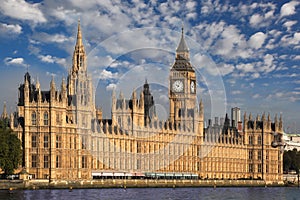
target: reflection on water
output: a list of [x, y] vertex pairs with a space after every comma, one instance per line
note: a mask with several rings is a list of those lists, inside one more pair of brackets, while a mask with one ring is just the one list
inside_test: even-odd
[[248, 200], [269, 199], [293, 200], [300, 199], [300, 189], [298, 188], [277, 187], [259, 188], [231, 188], [176, 188], [175, 189], [169, 188], [129, 188], [125, 190], [120, 188], [121, 189], [83, 189], [63, 190], [15, 190], [11, 191], [5, 190], [0, 191], [0, 200], [17, 200], [22, 199], [29, 200], [33, 200], [44, 199], [42, 200], [53, 199], [79, 200], [86, 199], [99, 199], [103, 200], [110, 199], [108, 200], [117, 199], [145, 199], [166, 200], [205, 199], [244, 199]]

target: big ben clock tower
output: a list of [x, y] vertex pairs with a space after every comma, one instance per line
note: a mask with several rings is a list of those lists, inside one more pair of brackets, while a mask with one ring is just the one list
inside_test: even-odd
[[195, 72], [190, 62], [190, 57], [189, 50], [185, 41], [184, 36], [184, 30], [182, 26], [182, 33], [180, 41], [178, 46], [176, 50], [176, 54], [175, 61], [170, 71], [169, 82], [169, 91], [170, 111], [169, 120], [178, 124], [188, 126], [191, 124], [195, 116], [196, 98], [196, 77]]

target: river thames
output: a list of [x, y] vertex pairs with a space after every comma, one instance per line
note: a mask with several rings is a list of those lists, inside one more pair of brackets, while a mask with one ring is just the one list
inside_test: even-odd
[[173, 200], [198, 199], [208, 200], [211, 199], [236, 199], [253, 200], [266, 199], [295, 200], [300, 199], [300, 188], [294, 187], [245, 187], [241, 188], [237, 187], [225, 187], [223, 188], [149, 188], [107, 189], [74, 189], [72, 190], [60, 189], [30, 190], [15, 190], [11, 191], [5, 190], [0, 190], [0, 200], [16, 200], [20, 199], [31, 200], [45, 200], [49, 199], [68, 200], [97, 199], [105, 200], [124, 199], [141, 199], [145, 200], [149, 199], [162, 200]]

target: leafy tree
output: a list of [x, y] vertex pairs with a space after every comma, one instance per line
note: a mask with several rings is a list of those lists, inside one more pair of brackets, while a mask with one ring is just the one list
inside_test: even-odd
[[283, 166], [285, 171], [294, 170], [298, 173], [299, 173], [300, 165], [300, 151], [299, 153], [296, 149], [292, 149], [294, 150], [285, 151], [283, 157]]
[[8, 119], [1, 119], [0, 122], [0, 167], [4, 172], [6, 174], [13, 174], [14, 170], [18, 168], [22, 157], [21, 142], [18, 138], [9, 127], [8, 124]]

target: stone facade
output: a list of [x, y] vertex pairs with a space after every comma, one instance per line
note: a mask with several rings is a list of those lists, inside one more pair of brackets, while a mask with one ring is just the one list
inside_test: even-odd
[[175, 61], [170, 71], [169, 82], [169, 91], [170, 111], [168, 121], [160, 121], [156, 115], [154, 99], [151, 93], [149, 85], [146, 81], [140, 95], [134, 90], [130, 99], [125, 99], [121, 93], [118, 97], [113, 92], [112, 97], [111, 119], [103, 119], [101, 110], [96, 108], [91, 77], [87, 74], [86, 55], [82, 40], [80, 24], [78, 24], [77, 40], [74, 51], [72, 67], [69, 71], [67, 81], [63, 80], [58, 91], [52, 79], [49, 91], [41, 91], [39, 82], [33, 83], [28, 72], [24, 77], [24, 83], [20, 85], [19, 90], [18, 111], [11, 116], [11, 126], [17, 133], [23, 144], [23, 168], [38, 179], [47, 178], [51, 181], [63, 179], [67, 180], [92, 179], [92, 174], [111, 173], [132, 173], [136, 174], [147, 173], [191, 174], [196, 175], [200, 178], [219, 179], [261, 178], [267, 181], [282, 181], [282, 155], [279, 148], [270, 148], [274, 131], [282, 135], [282, 119], [271, 122], [270, 117], [266, 120], [264, 115], [254, 120], [244, 117], [243, 131], [237, 131], [236, 127], [231, 127], [227, 116], [223, 125], [218, 128], [204, 127], [204, 106], [201, 101], [198, 106], [196, 98], [197, 86], [196, 74], [190, 60], [189, 50], [186, 44], [183, 31], [176, 53]]

